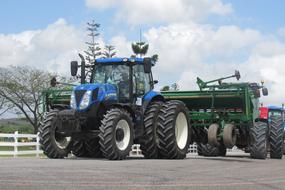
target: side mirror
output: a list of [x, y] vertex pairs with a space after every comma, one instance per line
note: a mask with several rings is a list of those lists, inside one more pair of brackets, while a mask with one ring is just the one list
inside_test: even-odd
[[144, 72], [147, 73], [151, 73], [152, 61], [152, 59], [150, 58], [144, 58], [143, 60], [144, 68]]
[[71, 76], [76, 76], [78, 71], [78, 62], [76, 61], [71, 61]]
[[268, 96], [268, 89], [264, 87], [263, 89], [262, 87], [262, 92], [263, 96]]
[[235, 70], [235, 76], [238, 81], [241, 77], [240, 74], [240, 72], [238, 70]]
[[154, 80], [153, 83], [153, 84], [157, 84], [158, 82], [158, 80]]
[[56, 78], [57, 77], [53, 77], [50, 82], [51, 87], [55, 87], [57, 83]]

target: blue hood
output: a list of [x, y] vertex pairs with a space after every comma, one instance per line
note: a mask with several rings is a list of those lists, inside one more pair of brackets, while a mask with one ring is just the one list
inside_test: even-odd
[[75, 87], [74, 90], [90, 90], [91, 91], [95, 89], [100, 87], [101, 85], [102, 87], [102, 84], [98, 84], [94, 83], [96, 84], [82, 84]]

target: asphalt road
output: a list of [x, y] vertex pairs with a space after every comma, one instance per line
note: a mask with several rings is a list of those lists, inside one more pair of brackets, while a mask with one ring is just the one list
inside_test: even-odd
[[186, 159], [182, 160], [148, 160], [140, 158], [132, 158], [122, 161], [110, 161], [102, 159], [86, 159], [70, 158], [62, 160], [53, 160], [45, 158], [0, 158], [0, 190], [16, 189], [18, 190], [33, 189], [47, 190], [54, 189], [65, 189], [69, 190], [78, 189], [117, 189], [115, 190], [124, 189], [178, 189], [205, 190], [209, 189], [214, 190], [237, 190], [245, 189], [249, 190], [254, 189], [262, 190], [269, 189], [285, 189], [285, 159], [281, 160], [274, 160], [270, 159], [264, 160], [254, 160], [243, 154], [244, 155], [233, 155], [229, 157], [224, 157], [208, 158], [196, 156], [190, 156]]

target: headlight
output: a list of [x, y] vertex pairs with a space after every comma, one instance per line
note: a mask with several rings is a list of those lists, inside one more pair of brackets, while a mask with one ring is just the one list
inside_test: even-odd
[[83, 96], [79, 107], [80, 109], [84, 109], [87, 108], [90, 102], [90, 100], [92, 92], [90, 90], [86, 92]]
[[72, 109], [76, 109], [76, 103], [74, 90], [71, 95], [70, 106]]

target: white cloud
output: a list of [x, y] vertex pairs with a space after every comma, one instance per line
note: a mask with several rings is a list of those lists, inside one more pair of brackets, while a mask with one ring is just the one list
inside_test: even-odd
[[87, 7], [92, 8], [101, 9], [105, 9], [111, 7], [117, 3], [117, 1], [121, 1], [119, 0], [85, 0], [85, 3]]
[[128, 56], [132, 55], [131, 44], [132, 43], [125, 38], [127, 37], [121, 36], [116, 36], [110, 39], [110, 44], [114, 45], [116, 49], [117, 55], [125, 57], [130, 57]]
[[[159, 75], [163, 82], [170, 81], [174, 82], [180, 80], [179, 78], [183, 72], [197, 72], [196, 77], [214, 71], [218, 73], [212, 75], [222, 74], [223, 69], [215, 68], [218, 63], [225, 64], [227, 68], [231, 67], [234, 71], [236, 60], [228, 62], [231, 57], [236, 56], [237, 52], [242, 52], [246, 50], [250, 50], [250, 47], [261, 41], [262, 36], [258, 31], [247, 29], [243, 30], [234, 26], [223, 26], [217, 29], [208, 26], [191, 23], [191, 24], [180, 23], [156, 28], [152, 28], [144, 34], [146, 41], [150, 43], [150, 54], [158, 53], [160, 60], [155, 70], [159, 71]], [[210, 72], [208, 68], [212, 68]], [[196, 82], [188, 80], [192, 83]], [[188, 88], [190, 86], [185, 84]]]
[[[256, 82], [264, 80], [269, 89], [270, 96], [262, 98], [262, 102], [280, 105], [284, 101], [283, 97], [285, 93], [285, 88], [283, 88], [285, 81], [284, 73], [285, 69], [285, 45], [271, 36], [265, 36], [256, 30], [250, 29], [242, 29], [236, 26], [223, 26], [216, 28], [207, 25], [203, 25], [187, 22], [189, 23], [181, 23], [171, 24], [150, 29], [144, 33], [144, 37], [150, 45], [149, 56], [155, 53], [159, 53], [159, 61], [154, 68], [154, 77], [160, 81], [159, 86], [165, 85], [178, 82], [181, 88], [185, 90], [190, 90], [197, 89], [196, 80], [197, 75], [203, 79], [208, 80], [233, 74], [236, 69], [241, 70], [241, 81]], [[126, 39], [124, 43], [128, 43]], [[124, 48], [124, 45], [119, 46]]]
[[70, 60], [77, 58], [77, 52], [82, 50], [84, 43], [83, 32], [66, 23], [65, 19], [58, 19], [55, 23], [51, 24], [44, 29], [32, 31], [25, 31], [21, 33], [15, 34], [10, 34], [6, 35], [0, 34], [0, 66], [17, 65], [27, 65], [32, 66], [43, 69], [47, 69], [53, 71], [65, 73], [69, 73], [69, 64]]
[[220, 15], [226, 15], [232, 12], [232, 8], [231, 4], [225, 4], [220, 0], [166, 0], [142, 0], [102, 0], [86, 0], [86, 6], [90, 8], [101, 9], [105, 9], [114, 6], [116, 3], [118, 14], [117, 12], [117, 17], [124, 22], [134, 25], [154, 23], [160, 22], [165, 23], [181, 21], [196, 20], [200, 20], [206, 17], [211, 14]]

